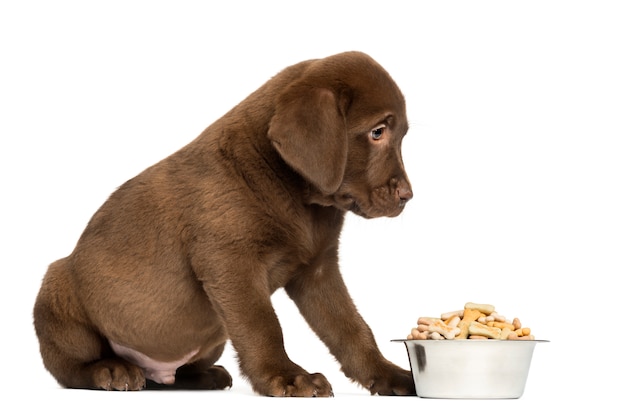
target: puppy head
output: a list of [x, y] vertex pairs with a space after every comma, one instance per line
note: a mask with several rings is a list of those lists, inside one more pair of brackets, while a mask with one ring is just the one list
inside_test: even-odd
[[400, 90], [386, 71], [367, 55], [357, 52], [349, 52], [310, 62], [300, 76], [288, 85], [279, 97], [269, 127], [268, 136], [283, 160], [315, 187], [322, 196], [323, 202], [368, 218], [399, 215], [412, 195], [412, 190], [405, 172], [401, 155], [401, 142], [408, 129], [404, 98]]

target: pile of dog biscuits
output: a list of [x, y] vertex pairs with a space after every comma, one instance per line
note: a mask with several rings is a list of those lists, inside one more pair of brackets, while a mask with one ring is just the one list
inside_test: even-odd
[[453, 340], [458, 339], [478, 339], [517, 340], [534, 340], [529, 327], [523, 327], [518, 317], [510, 320], [496, 312], [494, 305], [467, 302], [462, 310], [444, 313], [439, 317], [420, 317], [417, 322], [417, 327], [411, 328], [411, 332], [406, 338], [410, 340], [439, 339]]

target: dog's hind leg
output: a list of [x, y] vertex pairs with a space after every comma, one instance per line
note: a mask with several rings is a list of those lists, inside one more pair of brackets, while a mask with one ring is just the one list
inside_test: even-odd
[[51, 265], [44, 279], [34, 307], [34, 324], [44, 365], [61, 385], [68, 388], [78, 388], [116, 390], [139, 390], [145, 386], [145, 378], [140, 368], [116, 356], [105, 339], [89, 325], [81, 310], [68, 282], [65, 259], [61, 259]]

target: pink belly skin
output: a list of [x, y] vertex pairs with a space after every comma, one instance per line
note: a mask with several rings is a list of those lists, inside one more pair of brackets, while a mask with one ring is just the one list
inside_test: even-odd
[[173, 384], [175, 381], [176, 370], [187, 363], [190, 359], [198, 353], [199, 348], [189, 353], [178, 360], [167, 362], [158, 361], [151, 358], [140, 352], [114, 342], [109, 340], [111, 346], [116, 355], [140, 367], [143, 370], [145, 378], [161, 384]]

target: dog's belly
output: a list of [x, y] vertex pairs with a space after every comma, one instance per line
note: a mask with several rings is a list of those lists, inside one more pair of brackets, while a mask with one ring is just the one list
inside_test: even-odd
[[155, 360], [140, 352], [130, 348], [109, 340], [112, 349], [118, 356], [140, 367], [143, 371], [146, 378], [155, 382], [163, 384], [173, 384], [175, 381], [175, 376], [176, 370], [191, 360], [198, 352], [199, 348], [192, 351], [178, 360], [165, 362]]

